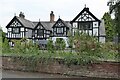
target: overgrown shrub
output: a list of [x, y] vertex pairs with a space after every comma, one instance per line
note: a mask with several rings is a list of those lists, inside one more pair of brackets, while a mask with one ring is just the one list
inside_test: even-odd
[[48, 52], [53, 53], [54, 53], [54, 49], [55, 51], [54, 47], [53, 42], [50, 38], [47, 43], [47, 48]]
[[76, 52], [79, 54], [83, 53], [81, 52], [85, 52], [94, 53], [99, 52], [99, 50], [100, 46], [98, 41], [97, 41], [95, 37], [91, 36], [88, 35], [88, 34], [76, 32], [75, 36], [74, 37], [73, 44], [74, 42]]
[[2, 53], [6, 53], [10, 52], [10, 48], [8, 39], [6, 38], [5, 38], [3, 43], [2, 41]]
[[64, 50], [66, 46], [65, 42], [63, 38], [57, 38], [55, 44], [55, 48], [58, 50]]

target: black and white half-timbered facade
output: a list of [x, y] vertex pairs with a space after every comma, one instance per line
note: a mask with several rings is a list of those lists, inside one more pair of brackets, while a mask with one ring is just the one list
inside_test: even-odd
[[72, 27], [67, 24], [69, 23], [65, 23], [62, 19], [59, 18], [55, 24], [54, 24], [52, 28], [53, 28], [53, 36], [56, 37], [67, 37], [68, 35], [67, 34], [69, 30], [69, 27]]
[[54, 43], [56, 40], [56, 38], [60, 38], [64, 39], [64, 40], [66, 43], [66, 47], [68, 47], [68, 42], [67, 44], [68, 36], [68, 31], [69, 31], [71, 27], [71, 23], [70, 25], [69, 21], [63, 21], [63, 20], [59, 18], [53, 26], [52, 28], [53, 32], [52, 30], [53, 34], [52, 39]]
[[103, 20], [101, 21], [94, 16], [89, 10], [90, 9], [85, 7], [71, 22], [72, 26], [73, 36], [77, 30], [78, 31], [81, 33], [82, 32], [86, 33], [91, 36], [96, 36], [94, 37], [98, 38], [98, 41], [103, 42], [105, 42], [105, 31], [103, 23], [104, 25], [104, 21]]
[[7, 38], [11, 40], [12, 39], [21, 39], [27, 37], [25, 38], [32, 39], [32, 30], [34, 27], [34, 25], [31, 21], [24, 19], [24, 17], [23, 13], [20, 13], [19, 17], [15, 16], [14, 17], [6, 27], [7, 29]]
[[100, 42], [105, 42], [105, 32], [104, 21], [102, 20], [97, 19], [89, 10], [90, 9], [85, 7], [72, 21], [64, 21], [60, 18], [56, 21], [54, 21], [55, 15], [54, 16], [53, 11], [51, 11], [50, 16], [50, 21], [40, 21], [40, 20], [37, 22], [32, 21], [25, 19], [25, 15], [21, 12], [20, 12], [19, 16], [14, 16], [14, 17], [9, 23], [6, 27], [7, 29], [7, 37], [9, 40], [10, 42], [13, 39], [20, 39], [25, 38], [33, 40], [33, 42], [38, 42], [40, 44], [45, 45], [47, 44], [47, 40], [51, 37], [54, 43], [56, 40], [56, 38], [62, 38], [64, 39], [66, 43], [66, 47], [68, 47], [69, 46], [67, 42], [68, 40], [68, 31], [71, 32], [71, 30], [74, 36], [74, 33], [78, 30], [80, 32], [84, 32], [91, 36], [96, 36]]
[[37, 23], [37, 24], [34, 29], [33, 32], [33, 38], [37, 40], [43, 40], [44, 39], [45, 40], [49, 38], [51, 33], [51, 30], [50, 30], [43, 26], [41, 22], [36, 23], [38, 22], [34, 22], [34, 24]]

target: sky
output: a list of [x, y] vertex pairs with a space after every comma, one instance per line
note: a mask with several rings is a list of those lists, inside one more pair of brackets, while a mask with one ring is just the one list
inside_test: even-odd
[[55, 15], [55, 19], [56, 21], [59, 17], [65, 21], [70, 21], [74, 19], [72, 18], [75, 18], [85, 6], [86, 3], [86, 7], [89, 7], [89, 10], [99, 19], [101, 19], [103, 17], [104, 13], [109, 11], [109, 7], [107, 5], [108, 0], [0, 0], [0, 25], [5, 33], [6, 32], [7, 32], [6, 28], [5, 28], [6, 26], [12, 19], [15, 15], [18, 16], [20, 12], [23, 12], [25, 14], [25, 18], [31, 21], [39, 21], [40, 18], [40, 21], [49, 21], [50, 19], [50, 12], [53, 11]]

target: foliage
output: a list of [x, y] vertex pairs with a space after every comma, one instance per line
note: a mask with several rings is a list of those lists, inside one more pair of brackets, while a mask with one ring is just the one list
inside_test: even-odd
[[64, 39], [60, 38], [57, 38], [55, 44], [56, 49], [60, 50], [58, 49], [63, 50], [64, 50], [66, 46]]
[[96, 38], [83, 33], [79, 33], [77, 31], [74, 37], [73, 36], [73, 40], [75, 47], [75, 51], [74, 49], [72, 53], [66, 50], [62, 50], [65, 48], [61, 48], [62, 40], [57, 40], [57, 43], [60, 43], [56, 45], [59, 46], [60, 46], [60, 50], [56, 50], [55, 52], [55, 49], [54, 49], [52, 40], [50, 39], [47, 44], [47, 50], [39, 50], [38, 46], [36, 45], [38, 44], [33, 44], [32, 41], [30, 41], [25, 38], [21, 40], [12, 40], [15, 44], [14, 48], [13, 49], [9, 49], [11, 50], [9, 54], [4, 54], [7, 55], [22, 56], [25, 58], [22, 58], [23, 61], [26, 65], [31, 66], [34, 68], [35, 68], [36, 63], [39, 61], [47, 63], [51, 60], [54, 59], [62, 59], [64, 64], [68, 65], [69, 67], [72, 64], [79, 65], [83, 65], [87, 64], [92, 63], [103, 60], [117, 60], [118, 52], [116, 51], [118, 47], [115, 44], [111, 43], [99, 43]]
[[111, 16], [108, 12], [104, 14], [103, 18], [105, 22], [105, 27], [106, 37], [106, 41], [113, 41], [113, 37], [115, 36], [115, 31], [114, 20], [111, 19]]
[[69, 40], [68, 38], [68, 44], [70, 48], [73, 48], [73, 37], [71, 32], [68, 32], [68, 36]]
[[53, 42], [50, 38], [47, 43], [47, 50], [52, 53], [54, 53], [54, 47]]
[[85, 51], [86, 52], [90, 52], [88, 53], [92, 52], [96, 52], [94, 51], [96, 50], [100, 47], [99, 46], [98, 44], [99, 44], [97, 40], [95, 40], [97, 39], [92, 36], [90, 36], [84, 33], [79, 33], [78, 30], [75, 34], [74, 39], [73, 37], [74, 41], [73, 41], [75, 46], [75, 50], [79, 53], [81, 53]]
[[[117, 1], [111, 0], [113, 1], [110, 0], [108, 3], [110, 9], [110, 13], [113, 13], [114, 11], [115, 19], [115, 25], [116, 31], [118, 35], [118, 43], [119, 45], [120, 43], [120, 0], [115, 0]], [[118, 52], [120, 53], [120, 48], [118, 44]], [[111, 4], [114, 3], [116, 4]]]
[[2, 50], [2, 38], [0, 36], [0, 53]]
[[4, 42], [6, 37], [6, 33], [2, 31], [2, 42]]
[[6, 38], [5, 38], [3, 43], [2, 41], [2, 51], [3, 53], [10, 52], [10, 48], [8, 39]]
[[[111, 1], [108, 2], [110, 9], [110, 13], [113, 13], [114, 11], [115, 15], [115, 19], [116, 29], [119, 34], [120, 32], [120, 24], [119, 26], [120, 22], [120, 1], [119, 0], [113, 1], [115, 0]], [[113, 2], [114, 1], [115, 4], [112, 4]]]
[[118, 46], [117, 45], [111, 42], [107, 42], [103, 44], [101, 44], [101, 54], [103, 59], [106, 60], [104, 59], [108, 60], [110, 59], [114, 60], [118, 60], [118, 50], [117, 52]]
[[11, 52], [19, 55], [22, 54], [32, 54], [37, 53], [38, 55], [38, 51], [39, 49], [37, 45], [32, 43], [32, 41], [30, 41], [25, 38], [24, 38], [20, 40], [12, 40], [13, 43], [14, 41], [14, 46], [12, 50], [11, 51]]

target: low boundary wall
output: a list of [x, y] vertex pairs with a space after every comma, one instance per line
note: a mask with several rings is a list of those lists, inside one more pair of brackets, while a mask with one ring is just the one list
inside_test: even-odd
[[35, 62], [30, 61], [32, 60], [24, 61], [22, 57], [12, 56], [2, 56], [2, 68], [5, 69], [13, 70], [26, 71], [42, 72], [48, 73], [63, 74], [69, 75], [80, 76], [96, 77], [109, 78], [118, 78], [120, 75], [119, 76], [120, 72], [120, 63], [116, 62], [107, 62], [109, 61], [103, 62], [95, 63], [84, 65], [75, 65], [73, 64], [69, 65], [69, 66], [63, 63], [63, 59], [52, 59], [48, 60], [48, 62], [45, 61], [47, 60], [41, 59], [40, 59]]

